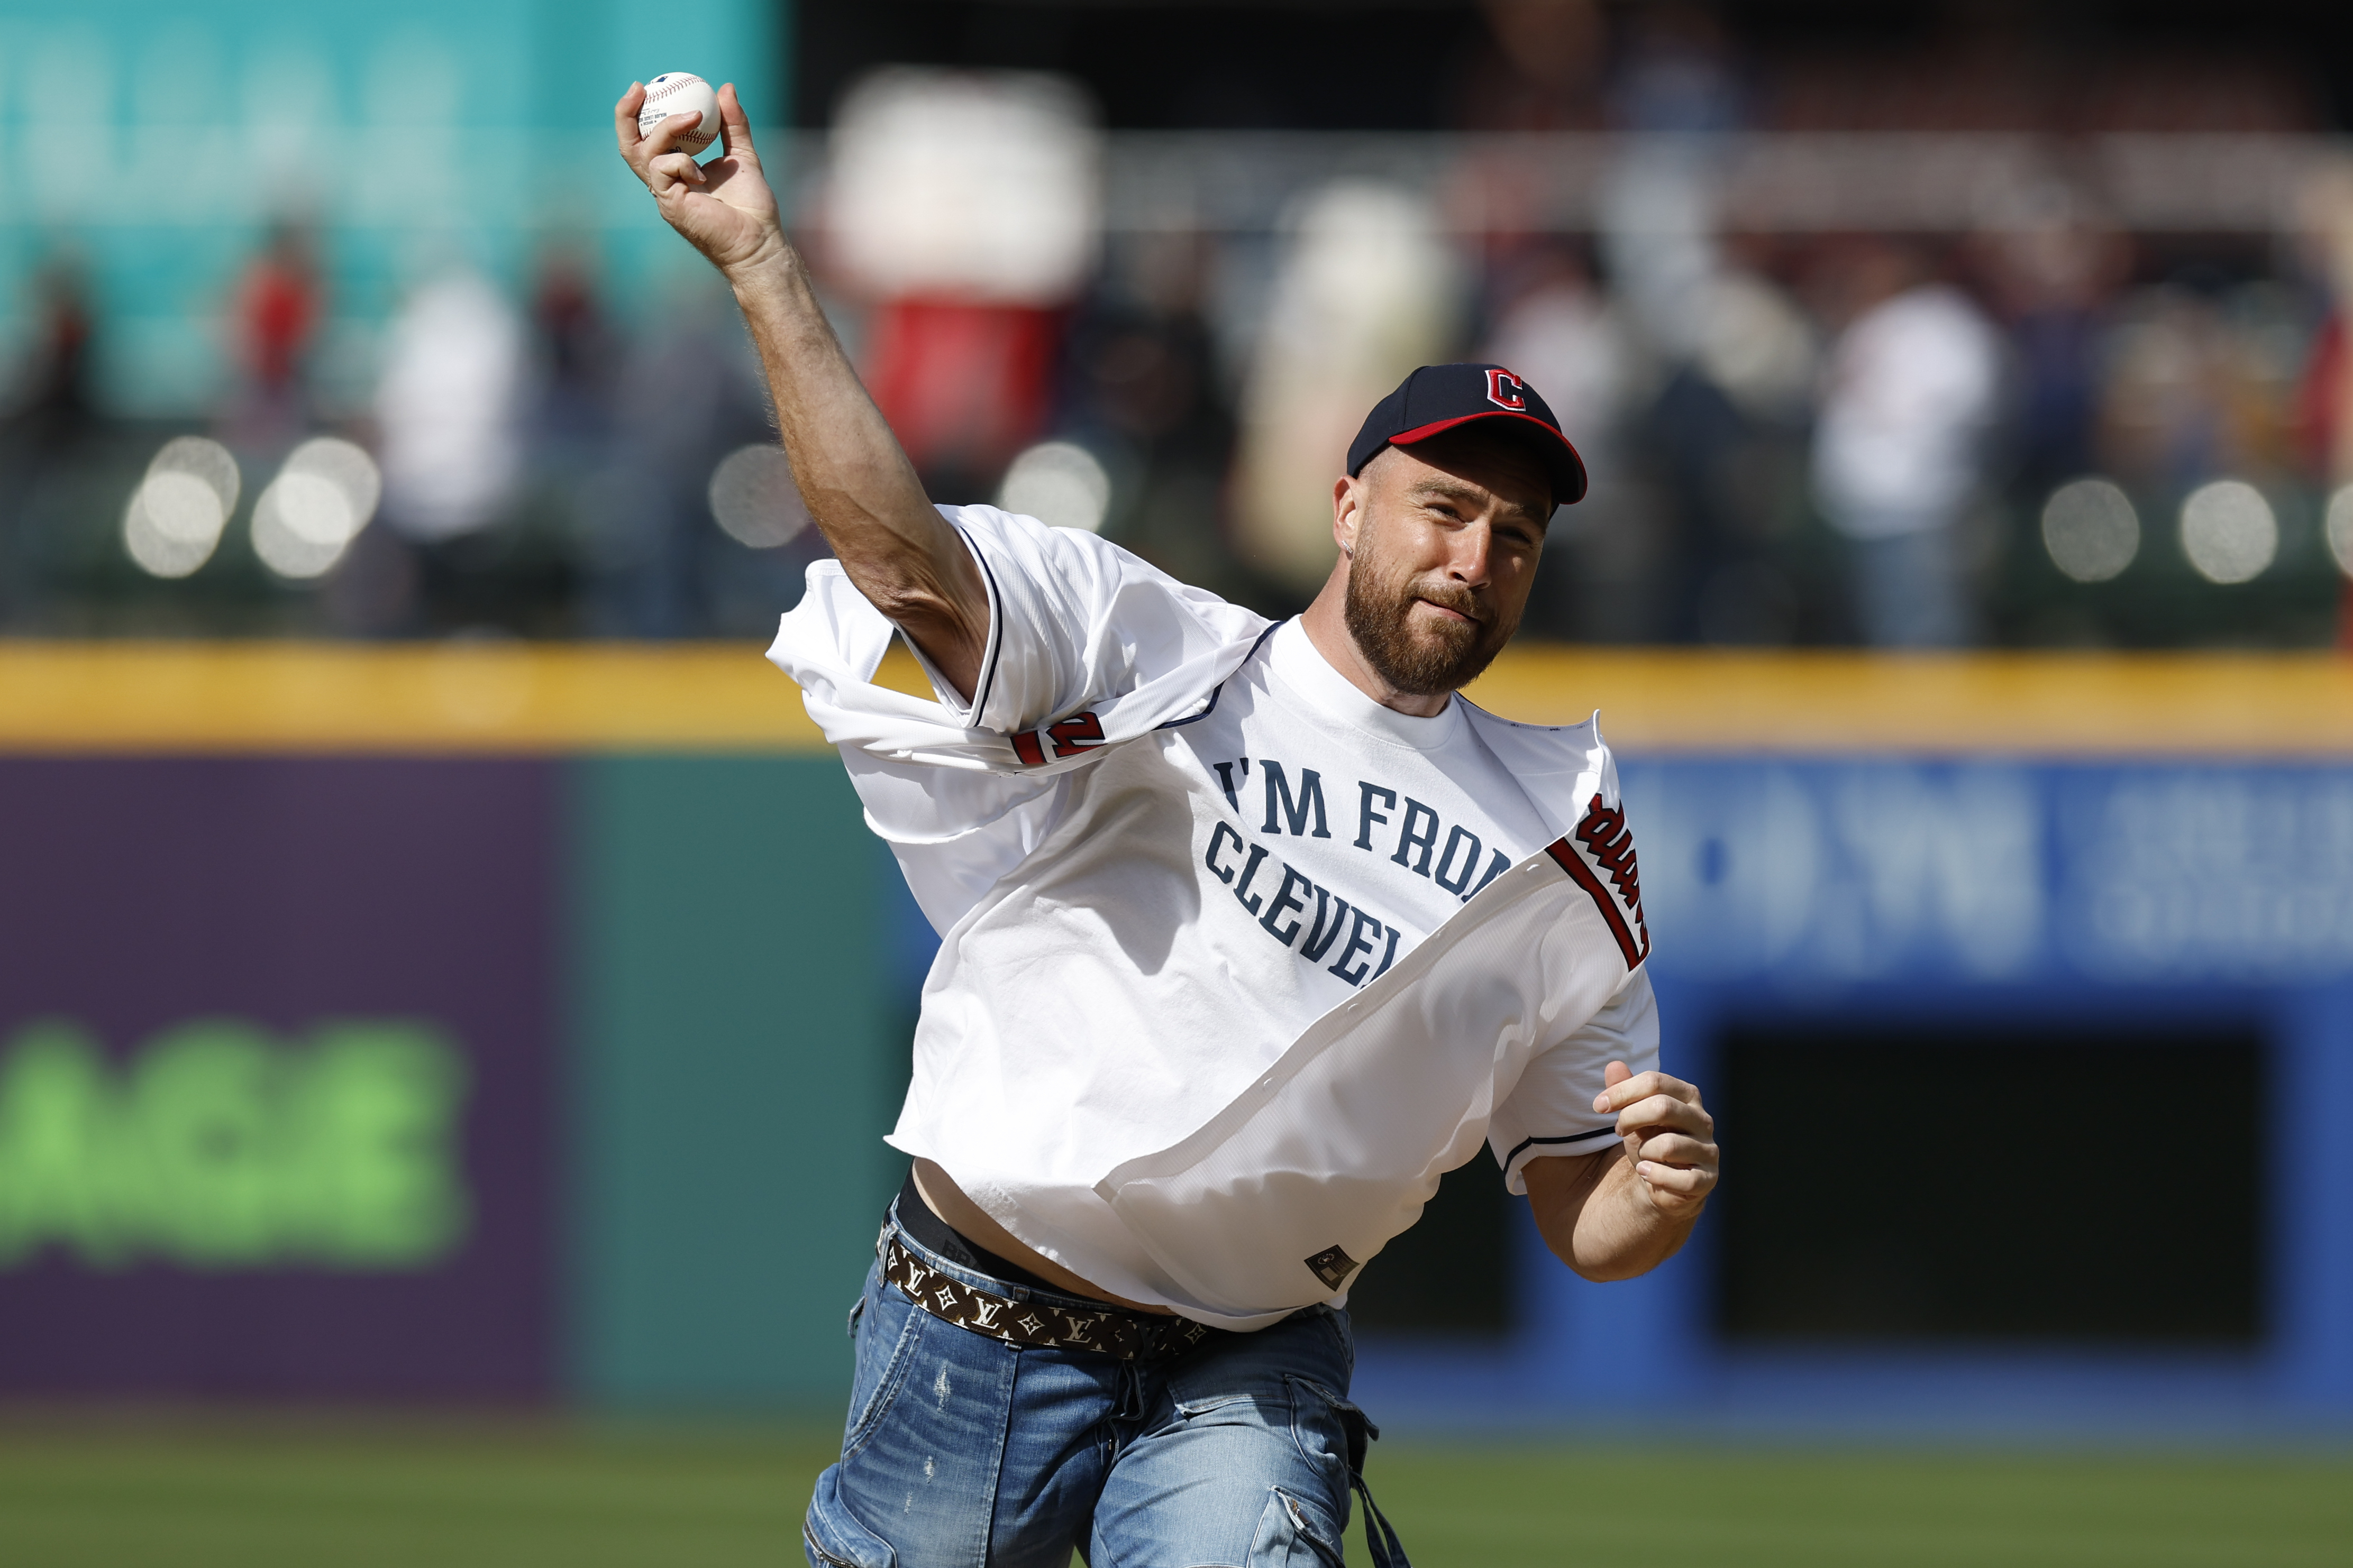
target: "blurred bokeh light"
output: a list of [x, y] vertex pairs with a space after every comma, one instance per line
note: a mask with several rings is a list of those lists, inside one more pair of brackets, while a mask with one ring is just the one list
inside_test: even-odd
[[997, 504], [1005, 510], [1035, 517], [1050, 525], [1093, 532], [1101, 530], [1112, 494], [1111, 481], [1101, 462], [1083, 447], [1065, 440], [1038, 444], [1018, 455], [1008, 468], [997, 497]]
[[797, 538], [810, 520], [796, 485], [789, 462], [776, 445], [765, 443], [736, 448], [722, 460], [711, 476], [708, 496], [712, 515], [725, 534], [751, 549], [775, 549]]
[[2324, 537], [2332, 558], [2348, 577], [2353, 578], [2353, 486], [2339, 489], [2330, 497], [2324, 517]]
[[2042, 519], [2042, 539], [2053, 563], [2071, 579], [2083, 583], [2106, 582], [2128, 568], [2140, 548], [2140, 524], [2129, 497], [2113, 482], [2097, 477], [2071, 481], [2053, 492], [2044, 507]]
[[2194, 568], [2210, 582], [2224, 585], [2246, 583], [2262, 574], [2274, 561], [2280, 541], [2277, 521], [2270, 503], [2255, 487], [2239, 479], [2219, 479], [2198, 488], [2182, 501], [2179, 528], [2182, 548]]
[[151, 575], [166, 579], [186, 577], [211, 557], [239, 495], [241, 478], [235, 457], [220, 443], [198, 437], [178, 437], [167, 442], [151, 462], [125, 510], [122, 525], [123, 544], [133, 561]]
[[265, 564], [280, 576], [296, 582], [315, 579], [331, 570], [374, 516], [383, 485], [375, 462], [353, 442], [321, 436], [299, 445], [256, 501], [252, 521], [254, 548]]

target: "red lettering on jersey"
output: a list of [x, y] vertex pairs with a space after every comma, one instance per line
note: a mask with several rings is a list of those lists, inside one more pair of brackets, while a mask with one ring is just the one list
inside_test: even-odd
[[1054, 754], [1059, 758], [1071, 756], [1103, 743], [1105, 738], [1099, 718], [1090, 710], [1048, 727], [1046, 733], [1054, 742]]
[[1506, 369], [1490, 368], [1486, 371], [1488, 400], [1500, 407], [1515, 412], [1525, 411], [1526, 399], [1522, 395], [1525, 385], [1517, 375]]
[[1044, 766], [1047, 763], [1046, 743], [1050, 741], [1054, 758], [1067, 758], [1098, 747], [1107, 740], [1097, 714], [1088, 710], [1038, 731], [1019, 732], [1009, 738], [1019, 761], [1027, 767]]
[[1625, 829], [1623, 811], [1607, 808], [1597, 792], [1576, 832], [1577, 838], [1588, 847], [1626, 903], [1638, 923], [1642, 918], [1638, 865], [1631, 833]]
[[[1625, 826], [1623, 810], [1608, 808], [1598, 792], [1572, 836], [1592, 857], [1601, 874], [1597, 875], [1566, 837], [1547, 847], [1546, 853], [1593, 898], [1630, 970], [1645, 960], [1651, 945], [1641, 907], [1639, 871], [1632, 836]], [[1605, 889], [1601, 877], [1606, 876], [1609, 886]]]

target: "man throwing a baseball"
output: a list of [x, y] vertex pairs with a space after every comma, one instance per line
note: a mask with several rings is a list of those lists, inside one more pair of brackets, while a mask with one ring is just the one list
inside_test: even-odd
[[[1335, 564], [1307, 614], [1280, 626], [1171, 579], [1109, 542], [980, 506], [934, 508], [834, 338], [784, 232], [733, 88], [720, 91], [723, 153], [701, 168], [676, 146], [686, 115], [639, 132], [640, 87], [617, 104], [618, 146], [670, 224], [728, 279], [765, 363], [785, 450], [836, 560], [818, 563], [769, 656], [796, 679], [944, 942], [925, 985], [912, 1087], [891, 1142], [913, 1160], [852, 1319], [857, 1370], [841, 1458], [820, 1477], [804, 1524], [810, 1562], [865, 1568], [1060, 1568], [1075, 1546], [1097, 1567], [1336, 1563], [1371, 1426], [1347, 1397], [1354, 1357], [1344, 1301], [1358, 1269], [1417, 1216], [1442, 1174], [1488, 1145], [1564, 1262], [1597, 1281], [1644, 1273], [1683, 1243], [1717, 1177], [1712, 1122], [1693, 1086], [1660, 1072], [1638, 865], [1610, 756], [1593, 724], [1554, 729], [1507, 723], [1459, 698], [1519, 623], [1552, 510], [1583, 495], [1584, 467], [1537, 393], [1502, 365], [1424, 366], [1371, 412], [1332, 489]], [[926, 700], [872, 684], [894, 637], [912, 647], [934, 689]], [[1366, 1495], [1373, 1561], [1406, 1561]]]

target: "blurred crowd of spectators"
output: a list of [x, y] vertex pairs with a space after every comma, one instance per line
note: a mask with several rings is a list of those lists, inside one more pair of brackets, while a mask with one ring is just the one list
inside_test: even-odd
[[[34, 336], [0, 429], [0, 627], [18, 635], [304, 633], [366, 637], [481, 632], [542, 637], [678, 637], [758, 632], [796, 597], [807, 553], [777, 551], [799, 519], [728, 517], [747, 544], [714, 521], [712, 478], [728, 454], [771, 438], [757, 368], [717, 281], [681, 269], [634, 332], [620, 330], [586, 245], [550, 244], [517, 290], [455, 263], [427, 269], [383, 327], [373, 396], [357, 408], [322, 395], [309, 372], [330, 301], [307, 235], [290, 226], [269, 235], [223, 310], [224, 355], [235, 365], [214, 416], [198, 422], [111, 418], [91, 389], [98, 313], [70, 268], [55, 265], [41, 276]], [[295, 472], [322, 438], [368, 470], [351, 485], [322, 552], [271, 552], [268, 477]], [[220, 493], [192, 552], [142, 550], [142, 522], [169, 500], [156, 475], [175, 468], [203, 473]], [[744, 498], [771, 514], [793, 507], [788, 488]]]
[[[2022, 193], [1991, 221], [1944, 233], [1739, 232], [1706, 211], [1712, 146], [1757, 117], [1755, 88], [1704, 12], [1659, 5], [1614, 41], [1582, 4], [1496, 4], [1486, 54], [1461, 70], [1456, 121], [1468, 131], [1620, 132], [1589, 224], [1516, 224], [1493, 203], [1495, 170], [1458, 170], [1490, 196], [1482, 221], [1464, 223], [1452, 189], [1356, 173], [1302, 189], [1264, 233], [1168, 221], [1103, 229], [1098, 140], [1082, 97], [1051, 79], [883, 72], [843, 104], [826, 181], [799, 205], [803, 237], [845, 339], [938, 500], [991, 500], [1109, 535], [1180, 575], [1278, 614], [1302, 605], [1329, 565], [1328, 486], [1361, 413], [1416, 363], [1469, 357], [1506, 363], [1546, 395], [1589, 460], [1592, 497], [1558, 518], [1528, 623], [1542, 635], [1601, 642], [1914, 647], [2317, 645], [2346, 639], [2353, 524], [2353, 360], [2337, 303], [2353, 274], [2353, 200], [2317, 187], [2299, 236], [2132, 236], [2063, 186]], [[511, 285], [456, 264], [423, 268], [380, 334], [375, 392], [364, 407], [324, 405], [308, 370], [332, 304], [311, 235], [290, 224], [266, 235], [221, 310], [232, 375], [211, 419], [169, 426], [108, 418], [90, 390], [102, 315], [64, 253], [33, 279], [30, 336], [0, 422], [0, 630], [15, 633], [271, 633], [668, 637], [760, 635], [797, 598], [802, 568], [821, 549], [772, 449], [757, 370], [717, 281], [681, 266], [648, 298], [616, 299], [589, 236], [548, 240]], [[1984, 46], [1908, 78], [1827, 58], [1783, 74], [1775, 123], [1993, 124], [2077, 96]], [[2228, 71], [2182, 77], [2168, 104], [2210, 128], [2300, 131], [2307, 115], [2278, 84]], [[2128, 103], [2139, 77], [2101, 89]]]

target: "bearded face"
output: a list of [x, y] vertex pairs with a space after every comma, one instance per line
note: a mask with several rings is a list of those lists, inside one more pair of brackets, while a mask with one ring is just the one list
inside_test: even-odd
[[[1396, 690], [1417, 696], [1438, 696], [1461, 689], [1482, 674], [1515, 632], [1525, 603], [1525, 591], [1508, 607], [1435, 571], [1418, 573], [1394, 551], [1383, 550], [1385, 528], [1369, 510], [1359, 529], [1345, 598], [1345, 624], [1366, 664]], [[1415, 609], [1421, 600], [1458, 613], [1461, 619]]]

